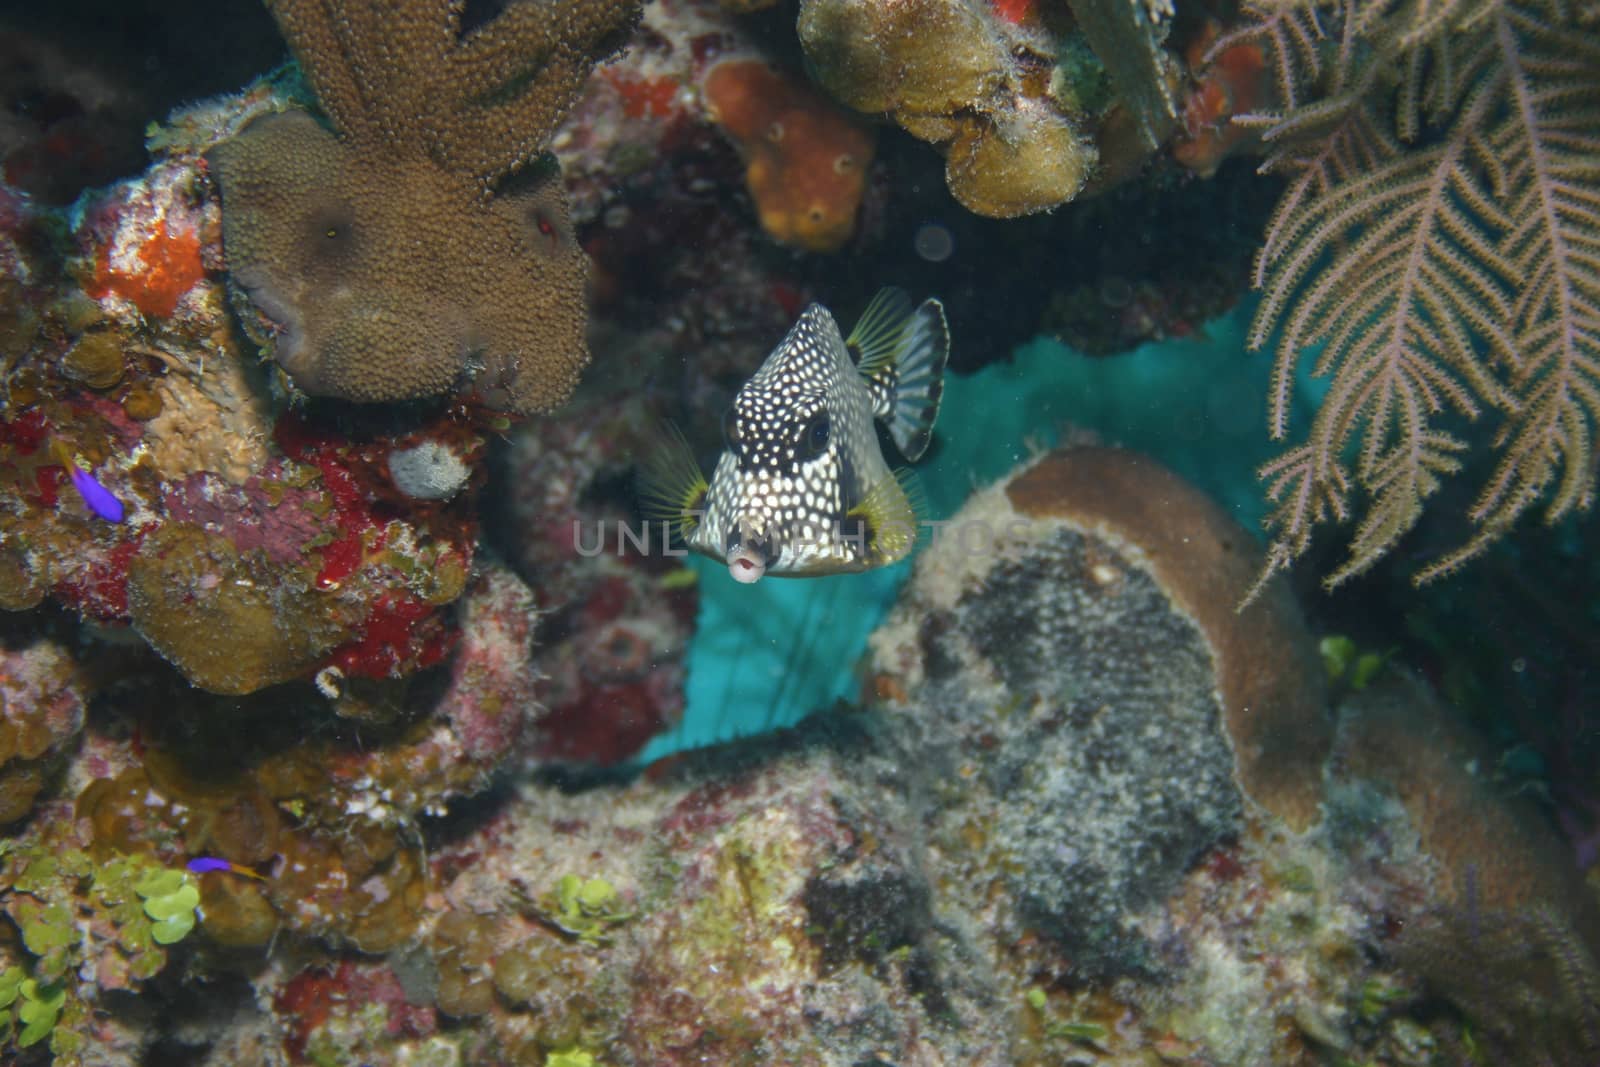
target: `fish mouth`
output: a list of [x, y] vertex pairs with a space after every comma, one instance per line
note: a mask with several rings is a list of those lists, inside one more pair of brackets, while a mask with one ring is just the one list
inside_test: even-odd
[[745, 546], [740, 546], [729, 553], [728, 565], [731, 576], [737, 581], [743, 584], [753, 584], [763, 577], [767, 568], [767, 563], [763, 555]]
[[752, 584], [760, 580], [767, 572], [770, 566], [777, 562], [778, 554], [770, 537], [746, 539], [736, 534], [731, 539], [726, 555], [729, 572], [734, 579], [743, 584]]

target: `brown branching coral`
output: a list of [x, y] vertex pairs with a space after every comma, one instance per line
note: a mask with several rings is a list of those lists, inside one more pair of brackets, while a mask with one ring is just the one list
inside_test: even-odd
[[567, 398], [588, 358], [584, 335], [586, 263], [572, 231], [554, 167], [507, 179], [540, 153], [595, 60], [613, 50], [638, 13], [634, 0], [511, 3], [494, 21], [462, 35], [460, 0], [278, 0], [270, 5], [335, 132], [299, 111], [260, 118], [208, 156], [222, 186], [225, 248], [233, 281], [252, 306], [242, 308], [299, 390], [358, 401], [393, 401], [465, 390], [489, 404], [521, 412], [549, 410]]
[[1549, 907], [1540, 905], [1512, 910], [1485, 909], [1472, 900], [1460, 908], [1437, 907], [1407, 928], [1396, 945], [1395, 956], [1405, 967], [1424, 977], [1430, 992], [1455, 1004], [1472, 1027], [1474, 1045], [1490, 1054], [1488, 1062], [1549, 1064], [1553, 1067], [1588, 1067], [1600, 1053], [1600, 969], [1590, 951], [1565, 919]]
[[1420, 4], [1382, 0], [1298, 0], [1251, 7], [1254, 23], [1219, 42], [1212, 54], [1251, 38], [1270, 54], [1284, 110], [1242, 118], [1263, 129], [1270, 152], [1265, 168], [1290, 179], [1257, 260], [1254, 283], [1265, 292], [1249, 340], [1257, 350], [1277, 336], [1272, 407], [1273, 437], [1287, 436], [1292, 387], [1302, 352], [1324, 344], [1313, 374], [1332, 377], [1307, 439], [1265, 467], [1275, 535], [1265, 573], [1284, 569], [1307, 549], [1317, 527], [1353, 517], [1358, 490], [1368, 498], [1346, 562], [1326, 580], [1332, 586], [1370, 567], [1418, 522], [1428, 500], [1463, 467], [1472, 444], [1457, 429], [1462, 420], [1498, 414], [1498, 465], [1469, 514], [1477, 529], [1464, 545], [1421, 570], [1419, 583], [1444, 575], [1480, 552], [1541, 500], [1549, 523], [1590, 506], [1595, 486], [1594, 430], [1600, 418], [1600, 196], [1600, 38], [1558, 5], [1537, 0], [1457, 0]]
[[1482, 1053], [1471, 1062], [1590, 1067], [1600, 1053], [1600, 969], [1593, 954], [1600, 943], [1600, 914], [1565, 845], [1530, 798], [1513, 793], [1495, 777], [1495, 751], [1432, 695], [1425, 682], [1393, 670], [1344, 703], [1332, 764], [1341, 776], [1373, 785], [1396, 800], [1433, 872], [1417, 897], [1418, 911], [1401, 919], [1398, 934], [1384, 947], [1404, 969], [1423, 979], [1430, 995], [1451, 1003], [1467, 1022]]

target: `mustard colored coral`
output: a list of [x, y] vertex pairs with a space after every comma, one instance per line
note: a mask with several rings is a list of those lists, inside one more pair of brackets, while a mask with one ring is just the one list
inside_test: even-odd
[[[1028, 70], [1055, 58], [1044, 54], [1022, 64], [1016, 55], [1029, 50], [1009, 36], [985, 5], [953, 0], [913, 0], [892, 4], [863, 3], [858, 0], [804, 0], [797, 23], [800, 39], [822, 85], [837, 99], [864, 113], [886, 113], [914, 136], [939, 146], [947, 158], [946, 180], [953, 195], [969, 210], [988, 217], [1009, 218], [1048, 210], [1077, 197], [1093, 174], [1099, 156], [1089, 130], [1090, 116], [1066, 110]], [[1036, 44], [1054, 48], [1042, 37]]]
[[1066, 119], [1048, 105], [1026, 100], [1003, 122], [964, 121], [947, 147], [947, 182], [953, 196], [970, 211], [987, 217], [1006, 218], [1029, 214], [1069, 198], [1086, 183], [1096, 154]]
[[226, 537], [175, 523], [148, 537], [129, 569], [128, 598], [133, 624], [157, 651], [174, 663], [193, 684], [216, 693], [243, 694], [308, 673], [319, 657], [350, 636], [357, 619], [325, 595], [314, 592], [291, 569], [241, 555]]
[[837, 251], [852, 235], [875, 145], [870, 131], [799, 80], [757, 60], [737, 59], [720, 63], [708, 73], [703, 90], [708, 112], [736, 143], [746, 164], [746, 181], [764, 230], [779, 242], [815, 252]]
[[957, 0], [917, 0], [896, 4], [867, 4], [843, 0], [810, 0], [802, 5], [797, 27], [802, 43], [824, 86], [840, 101], [862, 112], [917, 116], [948, 115], [999, 90], [1002, 79], [996, 40], [983, 13]]

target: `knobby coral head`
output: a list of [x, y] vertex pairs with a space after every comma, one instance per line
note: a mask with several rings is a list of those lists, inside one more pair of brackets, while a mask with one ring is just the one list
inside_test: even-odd
[[285, 0], [272, 9], [335, 129], [298, 110], [262, 117], [207, 155], [222, 192], [224, 245], [241, 317], [302, 392], [364, 402], [396, 401], [464, 391], [493, 406], [521, 413], [549, 410], [567, 399], [589, 357], [584, 337], [587, 266], [572, 229], [555, 166], [517, 172], [542, 150], [595, 60], [611, 52], [638, 14], [633, 0], [512, 5], [499, 18], [463, 37], [459, 31], [459, 2], [415, 0], [384, 6]]

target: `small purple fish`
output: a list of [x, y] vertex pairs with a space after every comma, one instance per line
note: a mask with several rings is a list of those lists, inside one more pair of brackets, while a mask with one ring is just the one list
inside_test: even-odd
[[74, 462], [67, 468], [75, 487], [89, 510], [99, 517], [113, 523], [119, 523], [124, 520], [125, 512], [124, 505], [112, 492]]
[[115, 523], [121, 523], [126, 515], [124, 505], [114, 494], [90, 474], [82, 460], [77, 456], [61, 440], [52, 440], [51, 451], [69, 474], [76, 490], [90, 511], [100, 518]]
[[190, 859], [185, 866], [192, 873], [201, 874], [217, 871], [223, 871], [262, 881], [267, 880], [262, 876], [254, 871], [240, 865], [236, 865], [224, 859], [216, 857], [203, 856]]

